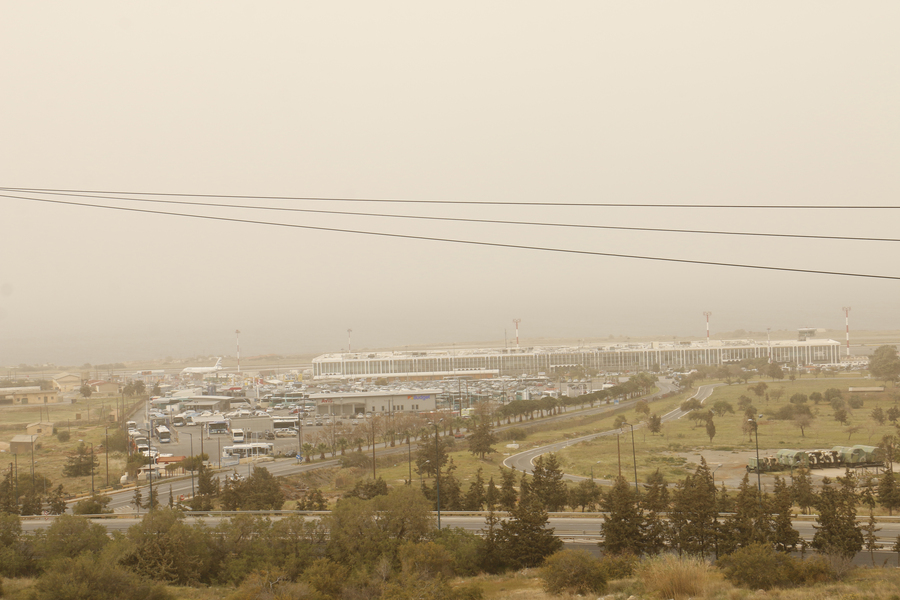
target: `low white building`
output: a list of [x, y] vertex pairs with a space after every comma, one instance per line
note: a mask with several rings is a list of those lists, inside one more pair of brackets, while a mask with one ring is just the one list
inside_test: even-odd
[[439, 389], [432, 389], [379, 391], [349, 392], [333, 392], [310, 394], [309, 400], [315, 402], [317, 415], [332, 415], [340, 417], [350, 417], [363, 413], [423, 413], [435, 411], [438, 397], [443, 391]]

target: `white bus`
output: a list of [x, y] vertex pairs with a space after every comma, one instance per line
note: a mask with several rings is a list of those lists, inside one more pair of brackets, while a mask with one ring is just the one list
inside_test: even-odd
[[230, 446], [223, 447], [223, 458], [235, 457], [242, 458], [261, 456], [269, 456], [274, 454], [274, 444], [270, 443], [259, 443], [237, 444]]
[[158, 426], [155, 431], [157, 437], [160, 443], [169, 443], [171, 440], [171, 433], [167, 426]]
[[242, 429], [234, 429], [232, 432], [232, 439], [234, 444], [243, 444], [245, 441], [245, 435]]
[[227, 434], [229, 431], [229, 421], [211, 421], [207, 423], [207, 430], [209, 434]]
[[273, 419], [273, 431], [277, 434], [279, 430], [290, 429], [298, 429], [299, 417], [277, 417]]

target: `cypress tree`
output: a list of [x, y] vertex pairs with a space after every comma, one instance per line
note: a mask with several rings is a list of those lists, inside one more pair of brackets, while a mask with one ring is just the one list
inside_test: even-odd
[[544, 505], [549, 512], [558, 512], [564, 508], [568, 499], [568, 490], [564, 480], [564, 474], [554, 453], [550, 453], [545, 456], [540, 456], [535, 460], [532, 474], [531, 491]]
[[772, 499], [771, 510], [774, 516], [772, 539], [777, 550], [787, 552], [795, 550], [800, 541], [800, 534], [793, 528], [792, 519], [792, 500], [790, 490], [783, 478], [776, 476], [775, 481], [774, 494]]
[[707, 556], [715, 551], [718, 513], [716, 505], [716, 491], [712, 475], [704, 458], [701, 457], [701, 462], [694, 474], [686, 477], [675, 490], [670, 515], [671, 539], [673, 547], [681, 554], [689, 554]]
[[643, 541], [641, 532], [642, 516], [634, 490], [622, 476], [618, 476], [613, 487], [604, 497], [601, 503], [602, 510], [606, 513], [601, 528], [603, 539], [600, 545], [606, 553], [613, 554], [631, 553], [637, 556], [642, 553]]
[[482, 468], [479, 468], [476, 473], [475, 478], [471, 483], [465, 498], [465, 510], [476, 511], [482, 510], [485, 500], [484, 483], [482, 474], [483, 472]]
[[487, 490], [485, 494], [484, 502], [488, 509], [488, 510], [492, 511], [496, 509], [499, 503], [500, 493], [494, 482], [493, 477], [491, 477], [488, 483]]
[[562, 542], [554, 534], [554, 529], [546, 527], [548, 520], [548, 513], [534, 495], [523, 498], [515, 509], [510, 512], [510, 518], [500, 524], [500, 531], [498, 535], [498, 546], [504, 563], [515, 569], [527, 568], [539, 566], [544, 559], [562, 548]]
[[884, 472], [879, 481], [877, 493], [877, 497], [880, 504], [889, 511], [891, 517], [894, 509], [900, 508], [900, 487], [895, 474], [890, 469]]
[[791, 488], [791, 494], [794, 502], [800, 507], [804, 514], [808, 514], [808, 509], [815, 504], [816, 498], [808, 469], [805, 468], [795, 469], [795, 474], [792, 481]]
[[662, 518], [662, 514], [669, 512], [669, 495], [665, 480], [658, 469], [655, 473], [651, 475], [648, 481], [649, 485], [647, 491], [640, 499], [643, 512], [643, 519], [641, 527], [641, 535], [643, 542], [643, 552], [651, 555], [660, 553], [664, 551], [669, 534], [668, 521]]
[[830, 554], [836, 554], [851, 559], [862, 549], [864, 540], [862, 530], [856, 522], [856, 501], [848, 492], [845, 487], [835, 488], [829, 480], [825, 477], [822, 489], [817, 495], [816, 507], [819, 512], [812, 544], [813, 548], [823, 553]]
[[518, 494], [515, 488], [516, 480], [514, 469], [508, 469], [500, 467], [501, 477], [501, 483], [500, 494], [498, 499], [498, 503], [501, 509], [506, 511], [510, 511], [514, 509], [518, 500]]

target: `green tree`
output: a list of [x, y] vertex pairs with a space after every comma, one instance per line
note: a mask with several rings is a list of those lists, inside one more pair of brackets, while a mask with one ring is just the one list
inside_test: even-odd
[[616, 554], [629, 553], [637, 556], [641, 554], [643, 545], [641, 531], [642, 517], [635, 491], [622, 476], [618, 476], [612, 488], [603, 498], [601, 502], [601, 508], [605, 514], [601, 529], [603, 540], [600, 544], [606, 554]]
[[53, 489], [50, 495], [47, 499], [49, 514], [56, 515], [63, 514], [66, 510], [67, 505], [65, 499], [65, 495], [62, 484]]
[[76, 557], [85, 552], [92, 554], [98, 554], [110, 541], [105, 527], [99, 524], [93, 523], [84, 517], [62, 514], [51, 522], [43, 534], [37, 541], [37, 554], [40, 558], [42, 566], [47, 569], [51, 563], [59, 559]]
[[713, 413], [717, 416], [721, 417], [727, 414], [734, 414], [734, 409], [731, 403], [725, 400], [717, 400], [713, 405], [711, 409]]
[[671, 541], [674, 548], [681, 554], [690, 554], [706, 556], [712, 553], [715, 546], [718, 516], [715, 486], [712, 475], [704, 458], [701, 457], [701, 462], [694, 474], [687, 476], [674, 491], [671, 511], [669, 516], [672, 536]]
[[809, 470], [805, 468], [795, 469], [793, 480], [791, 486], [791, 493], [793, 501], [800, 507], [804, 514], [808, 514], [808, 509], [816, 503], [816, 495], [811, 480]]
[[554, 529], [546, 527], [549, 515], [533, 493], [522, 499], [510, 513], [509, 518], [501, 523], [497, 538], [498, 549], [503, 563], [517, 570], [523, 568], [531, 568], [539, 566], [544, 559], [562, 548], [562, 543], [554, 534]]
[[812, 547], [822, 553], [839, 555], [850, 559], [860, 552], [863, 546], [863, 533], [856, 521], [856, 499], [845, 487], [835, 488], [827, 478], [823, 482], [823, 487], [817, 495], [816, 507], [819, 512], [812, 543]]
[[706, 421], [706, 433], [709, 438], [711, 444], [716, 434], [716, 428], [712, 417], [712, 413], [710, 413]]
[[726, 517], [719, 528], [720, 533], [719, 554], [726, 555], [755, 543], [769, 542], [770, 526], [768, 519], [768, 512], [763, 509], [763, 502], [758, 490], [749, 483], [749, 473], [745, 473], [741, 482], [736, 498], [733, 512]]
[[497, 439], [493, 432], [492, 423], [486, 420], [477, 425], [472, 433], [469, 437], [469, 451], [474, 455], [480, 456], [483, 460], [485, 455], [494, 451], [492, 446], [497, 443]]
[[587, 507], [587, 509], [593, 510], [602, 498], [602, 494], [599, 486], [592, 479], [585, 479], [569, 490], [569, 499], [567, 504], [573, 508], [580, 507], [583, 513]]
[[774, 492], [769, 509], [773, 516], [772, 525], [771, 541], [775, 544], [775, 548], [782, 552], [794, 551], [800, 542], [800, 534], [793, 528], [792, 499], [791, 490], [782, 477], [775, 476]]
[[784, 372], [781, 366], [774, 362], [770, 363], [766, 369], [766, 375], [775, 380], [780, 380], [784, 379]]
[[514, 509], [518, 501], [518, 493], [515, 488], [516, 480], [515, 470], [509, 469], [500, 466], [501, 478], [501, 486], [498, 501], [498, 505], [502, 510], [509, 511]]
[[652, 555], [659, 554], [665, 550], [667, 541], [670, 537], [668, 523], [664, 516], [669, 510], [669, 496], [666, 481], [658, 469], [649, 478], [647, 491], [640, 498], [643, 515], [643, 521], [641, 525], [641, 537], [643, 541], [643, 553]]
[[849, 421], [849, 413], [845, 408], [841, 408], [834, 411], [834, 420], [839, 421], [842, 425], [846, 425]]
[[353, 498], [341, 499], [329, 515], [323, 518], [323, 526], [330, 533], [326, 551], [329, 558], [340, 564], [374, 564], [382, 557], [386, 557], [392, 565], [397, 565], [399, 546], [405, 542], [417, 542], [425, 540], [434, 527], [430, 503], [417, 491], [405, 486], [391, 491], [387, 496], [377, 496], [369, 500]]
[[886, 420], [886, 416], [884, 410], [880, 406], [873, 409], [871, 413], [871, 418], [875, 421], [880, 425], [884, 425]]
[[662, 424], [661, 417], [654, 413], [649, 419], [648, 424], [648, 428], [651, 434], [658, 434], [661, 432]]
[[84, 442], [80, 442], [75, 451], [74, 455], [67, 457], [67, 462], [63, 469], [64, 476], [69, 477], [74, 477], [90, 475], [99, 466], [99, 460], [91, 450]]
[[878, 483], [877, 496], [879, 504], [889, 510], [889, 516], [892, 516], [893, 510], [900, 509], [900, 485], [895, 474], [892, 470], [886, 470], [881, 476]]
[[96, 494], [92, 496], [81, 500], [75, 503], [72, 509], [73, 515], [87, 515], [113, 513], [114, 512], [106, 507], [112, 499], [108, 496], [104, 496]]
[[214, 477], [212, 470], [205, 464], [201, 462], [197, 466], [197, 483], [196, 494], [191, 500], [190, 505], [192, 510], [205, 511], [209, 511], [213, 509], [213, 501], [219, 494], [219, 480]]
[[869, 361], [869, 370], [873, 377], [886, 381], [896, 381], [900, 375], [900, 358], [898, 354], [896, 346], [890, 345], [883, 345], [876, 349]]
[[178, 510], [166, 508], [158, 508], [147, 513], [140, 522], [130, 528], [125, 536], [121, 550], [120, 564], [141, 576], [155, 580], [183, 585], [211, 583], [218, 558], [213, 551], [216, 545], [210, 531], [203, 525], [190, 526], [184, 522], [184, 513]]
[[79, 393], [86, 399], [90, 398], [92, 394], [92, 390], [91, 386], [84, 382], [79, 389]]
[[532, 479], [532, 491], [550, 512], [558, 512], [564, 508], [568, 499], [568, 490], [564, 480], [564, 474], [554, 453], [538, 456], [533, 462]]
[[279, 481], [264, 467], [254, 466], [250, 476], [240, 485], [242, 499], [240, 505], [241, 510], [280, 510], [284, 502], [284, 496]]
[[476, 511], [481, 511], [485, 503], [485, 496], [483, 474], [483, 469], [479, 467], [466, 495], [464, 500], [465, 510]]
[[435, 477], [437, 467], [444, 468], [449, 459], [449, 451], [451, 443], [446, 437], [438, 437], [437, 443], [435, 440], [435, 432], [433, 427], [423, 429], [415, 460], [418, 473], [426, 477]]
[[33, 600], [120, 600], [124, 598], [131, 600], [173, 600], [173, 596], [159, 584], [146, 580], [111, 562], [85, 553], [75, 558], [65, 558], [54, 564], [54, 568], [46, 570], [34, 583], [30, 596]]

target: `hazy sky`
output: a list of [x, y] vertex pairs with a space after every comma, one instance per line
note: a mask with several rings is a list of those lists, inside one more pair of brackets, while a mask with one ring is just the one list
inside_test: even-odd
[[[0, 187], [264, 196], [512, 202], [898, 206], [900, 187], [900, 4], [893, 2], [299, 2], [4, 2], [0, 7]], [[522, 344], [543, 337], [705, 334], [703, 311], [712, 311], [712, 331], [843, 327], [842, 306], [852, 306], [851, 323], [858, 329], [900, 329], [897, 300], [900, 281], [789, 273], [458, 244], [127, 212], [0, 198], [0, 364], [48, 362], [75, 364], [202, 354], [234, 354], [234, 329], [241, 329], [242, 354], [332, 352], [346, 348], [349, 327], [355, 348], [513, 338], [512, 318], [521, 318]], [[66, 198], [0, 191], [12, 195], [302, 225], [610, 253], [899, 276], [896, 242], [832, 241], [464, 223]], [[156, 197], [162, 199], [309, 209], [619, 226], [900, 238], [897, 210], [849, 211], [425, 205], [278, 200]]]

